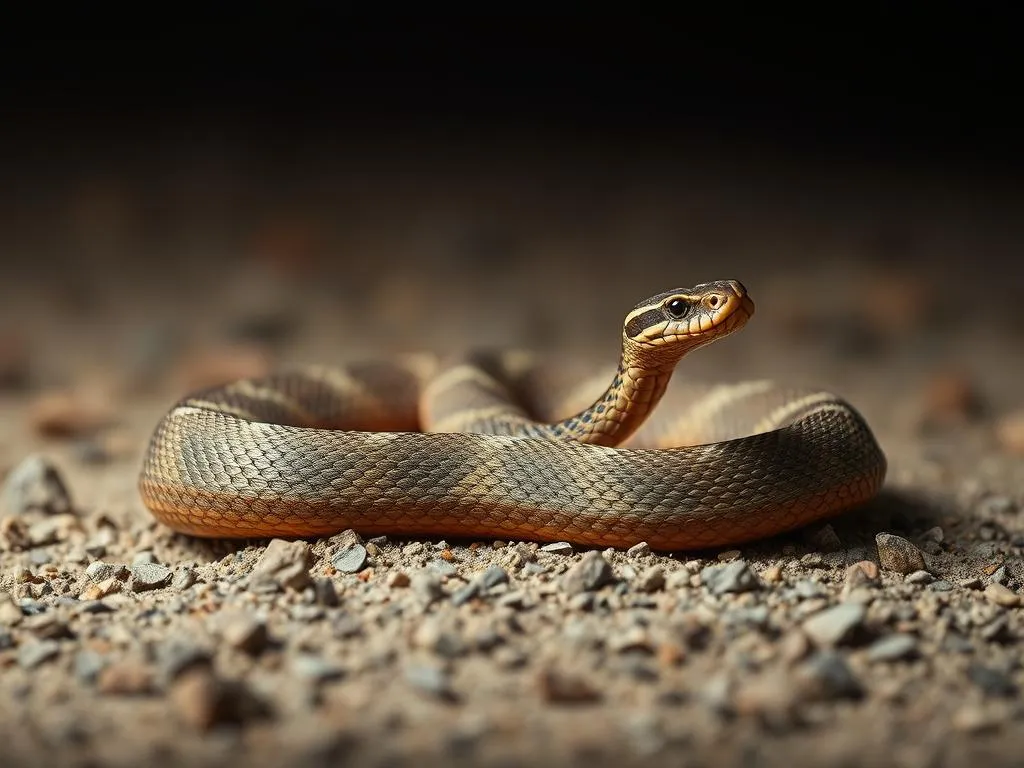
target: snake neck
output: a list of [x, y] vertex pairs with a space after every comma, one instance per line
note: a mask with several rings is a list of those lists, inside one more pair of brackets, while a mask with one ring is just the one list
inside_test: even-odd
[[634, 345], [624, 342], [617, 372], [604, 394], [589, 407], [577, 414], [551, 426], [553, 436], [593, 445], [614, 446], [621, 444], [637, 431], [664, 395], [679, 358], [674, 355], [670, 357], [648, 354]]

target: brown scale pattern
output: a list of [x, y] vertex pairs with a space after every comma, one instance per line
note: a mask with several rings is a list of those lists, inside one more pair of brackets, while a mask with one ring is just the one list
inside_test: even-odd
[[[202, 537], [312, 536], [353, 528], [367, 535], [392, 534], [569, 541], [584, 545], [626, 547], [644, 540], [658, 550], [694, 549], [734, 544], [780, 533], [846, 511], [874, 496], [885, 478], [886, 460], [865, 421], [851, 406], [835, 396], [766, 386], [749, 390], [678, 386], [659, 406], [657, 425], [648, 431], [657, 444], [704, 443], [671, 449], [613, 448], [554, 439], [537, 428], [535, 437], [418, 431], [419, 391], [428, 379], [423, 370], [392, 363], [337, 371], [314, 369], [231, 385], [183, 400], [163, 418], [152, 437], [139, 481], [142, 498], [155, 517], [175, 530]], [[512, 421], [522, 421], [523, 411], [507, 401], [501, 391], [465, 380], [454, 385], [466, 397], [449, 398], [449, 409], [459, 402], [490, 408], [506, 401]], [[503, 419], [493, 413], [476, 426], [487, 432]], [[643, 444], [644, 430], [633, 443]]]

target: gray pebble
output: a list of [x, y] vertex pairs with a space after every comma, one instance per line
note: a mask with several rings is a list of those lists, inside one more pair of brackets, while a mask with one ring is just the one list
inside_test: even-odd
[[254, 567], [252, 573], [254, 585], [301, 590], [312, 584], [312, 579], [308, 571], [314, 561], [310, 545], [303, 540], [289, 541], [282, 539], [273, 539], [268, 545]]
[[666, 579], [663, 567], [658, 565], [647, 568], [637, 581], [636, 588], [640, 591], [646, 593], [651, 593], [662, 590], [665, 587]]
[[954, 585], [946, 580], [938, 580], [928, 584], [927, 589], [936, 592], [948, 592], [954, 590]]
[[24, 669], [33, 669], [57, 657], [60, 651], [60, 644], [55, 640], [48, 639], [25, 643], [18, 648], [17, 659], [20, 666]]
[[897, 633], [878, 638], [868, 649], [867, 656], [870, 661], [894, 661], [908, 658], [916, 654], [917, 648], [917, 642], [915, 638], [907, 634]]
[[857, 603], [842, 603], [815, 614], [805, 621], [802, 626], [804, 632], [819, 646], [830, 646], [839, 644], [849, 640], [861, 625], [866, 613], [865, 607]]
[[446, 700], [451, 700], [454, 696], [447, 673], [439, 666], [423, 664], [413, 664], [406, 667], [404, 675], [406, 682], [418, 691]]
[[573, 546], [568, 542], [554, 542], [541, 546], [540, 551], [547, 553], [561, 555], [572, 555], [574, 551]]
[[443, 598], [445, 594], [440, 579], [436, 574], [426, 570], [420, 570], [412, 575], [410, 582], [410, 586], [413, 592], [429, 604]]
[[795, 675], [801, 693], [806, 700], [832, 700], [848, 698], [860, 698], [863, 694], [863, 688], [843, 658], [837, 653], [830, 651], [823, 651], [815, 654], [797, 668]]
[[339, 571], [343, 573], [356, 573], [363, 569], [367, 563], [367, 550], [362, 544], [354, 544], [343, 549], [337, 552], [332, 561], [333, 566]]
[[91, 563], [86, 569], [86, 574], [92, 582], [97, 583], [113, 578], [123, 581], [127, 580], [129, 576], [129, 571], [127, 567], [122, 564], [111, 564], [98, 560]]
[[406, 556], [412, 556], [421, 553], [424, 549], [424, 544], [419, 541], [415, 541], [408, 544], [402, 548], [402, 554]]
[[173, 576], [171, 569], [163, 565], [148, 563], [144, 563], [131, 566], [131, 589], [135, 592], [143, 592], [162, 588], [169, 585]]
[[197, 580], [194, 570], [191, 566], [186, 565], [179, 568], [175, 572], [172, 578], [171, 587], [176, 590], [183, 591], [189, 588], [195, 584]]
[[509, 580], [508, 575], [504, 569], [497, 565], [490, 565], [479, 578], [479, 583], [483, 589], [490, 589], [501, 584], [507, 584]]
[[807, 579], [802, 579], [793, 586], [798, 596], [804, 599], [813, 598], [824, 597], [827, 593], [820, 583]]
[[523, 572], [528, 575], [537, 575], [547, 573], [548, 569], [536, 562], [526, 562], [523, 567]]
[[821, 552], [835, 552], [841, 548], [842, 543], [838, 535], [831, 524], [827, 523], [816, 529], [812, 529], [805, 537], [808, 544]]
[[132, 560], [132, 565], [149, 564], [155, 564], [159, 562], [155, 555], [152, 551], [145, 550], [137, 553]]
[[289, 615], [292, 620], [297, 622], [306, 623], [316, 621], [324, 617], [324, 609], [319, 605], [298, 604], [291, 607]]
[[880, 565], [885, 570], [903, 574], [907, 574], [920, 570], [925, 570], [926, 566], [923, 556], [919, 549], [906, 539], [889, 533], [878, 533], [876, 537]]
[[41, 511], [48, 514], [66, 514], [72, 512], [73, 508], [69, 493], [60, 473], [54, 464], [43, 455], [33, 455], [26, 458], [12, 470], [6, 479], [0, 499], [2, 511], [14, 516], [21, 516], [33, 511]]
[[30, 563], [35, 566], [44, 565], [52, 562], [53, 558], [52, 554], [45, 549], [39, 548], [34, 548], [29, 554]]
[[706, 567], [700, 572], [701, 583], [706, 586], [712, 594], [719, 595], [752, 591], [760, 589], [761, 583], [757, 576], [750, 568], [745, 560], [736, 560], [724, 565], [715, 565]]
[[993, 572], [989, 577], [989, 583], [994, 583], [1006, 586], [1009, 579], [1009, 575], [1005, 565], [1002, 565]]
[[521, 591], [512, 591], [498, 597], [497, 605], [504, 607], [508, 607], [517, 610], [521, 609], [525, 607], [525, 594]]
[[300, 653], [293, 657], [290, 664], [292, 673], [295, 677], [316, 683], [320, 683], [337, 679], [343, 676], [344, 670], [339, 666], [318, 656], [308, 653]]
[[94, 682], [100, 671], [106, 666], [107, 662], [105, 657], [93, 651], [87, 650], [82, 650], [75, 655], [74, 662], [74, 673], [77, 678], [83, 682], [88, 683]]
[[581, 560], [566, 572], [561, 581], [561, 588], [570, 595], [596, 590], [614, 581], [614, 573], [612, 567], [599, 552], [593, 550], [584, 554]]
[[1017, 694], [1017, 686], [1009, 675], [1000, 670], [975, 663], [968, 668], [968, 677], [986, 696], [1011, 698]]
[[479, 595], [481, 591], [481, 586], [479, 582], [473, 581], [454, 591], [451, 596], [451, 602], [458, 607], [468, 602]]
[[651, 550], [649, 544], [646, 542], [639, 542], [628, 549], [626, 553], [629, 558], [640, 558], [651, 554]]
[[923, 570], [918, 570], [908, 574], [905, 578], [905, 583], [914, 584], [926, 585], [930, 584], [936, 580], [934, 576], [927, 571]]
[[451, 563], [442, 559], [437, 559], [432, 561], [428, 564], [428, 568], [440, 576], [444, 577], [448, 577], [457, 575], [457, 568]]
[[198, 643], [190, 635], [180, 634], [166, 639], [157, 649], [156, 659], [159, 673], [165, 681], [172, 681], [188, 670], [209, 665], [212, 657], [210, 650]]
[[351, 613], [341, 613], [332, 622], [332, 630], [335, 637], [344, 639], [357, 636], [363, 632], [362, 620], [357, 614]]
[[314, 588], [316, 603], [321, 606], [328, 607], [335, 607], [339, 605], [340, 601], [333, 581], [328, 578], [317, 578], [314, 583]]

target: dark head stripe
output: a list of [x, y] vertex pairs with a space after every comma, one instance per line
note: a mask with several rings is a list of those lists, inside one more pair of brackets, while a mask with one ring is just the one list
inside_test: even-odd
[[642, 333], [645, 329], [649, 327], [665, 321], [666, 319], [664, 312], [659, 308], [648, 310], [632, 317], [628, 320], [625, 326], [625, 335], [630, 338], [635, 338]]

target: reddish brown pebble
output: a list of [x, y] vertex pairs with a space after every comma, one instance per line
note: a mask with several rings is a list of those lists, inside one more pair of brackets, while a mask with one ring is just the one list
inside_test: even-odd
[[30, 407], [30, 421], [35, 431], [41, 435], [48, 437], [64, 438], [85, 435], [95, 432], [111, 423], [113, 413], [109, 406], [100, 403], [96, 399], [61, 391], [55, 391], [41, 394]]
[[579, 704], [592, 703], [601, 699], [601, 693], [580, 676], [551, 669], [545, 669], [539, 674], [538, 683], [542, 697], [549, 703], [566, 704]]
[[662, 642], [657, 649], [657, 659], [660, 665], [667, 667], [673, 667], [678, 666], [686, 659], [686, 650], [681, 645], [671, 642]]

